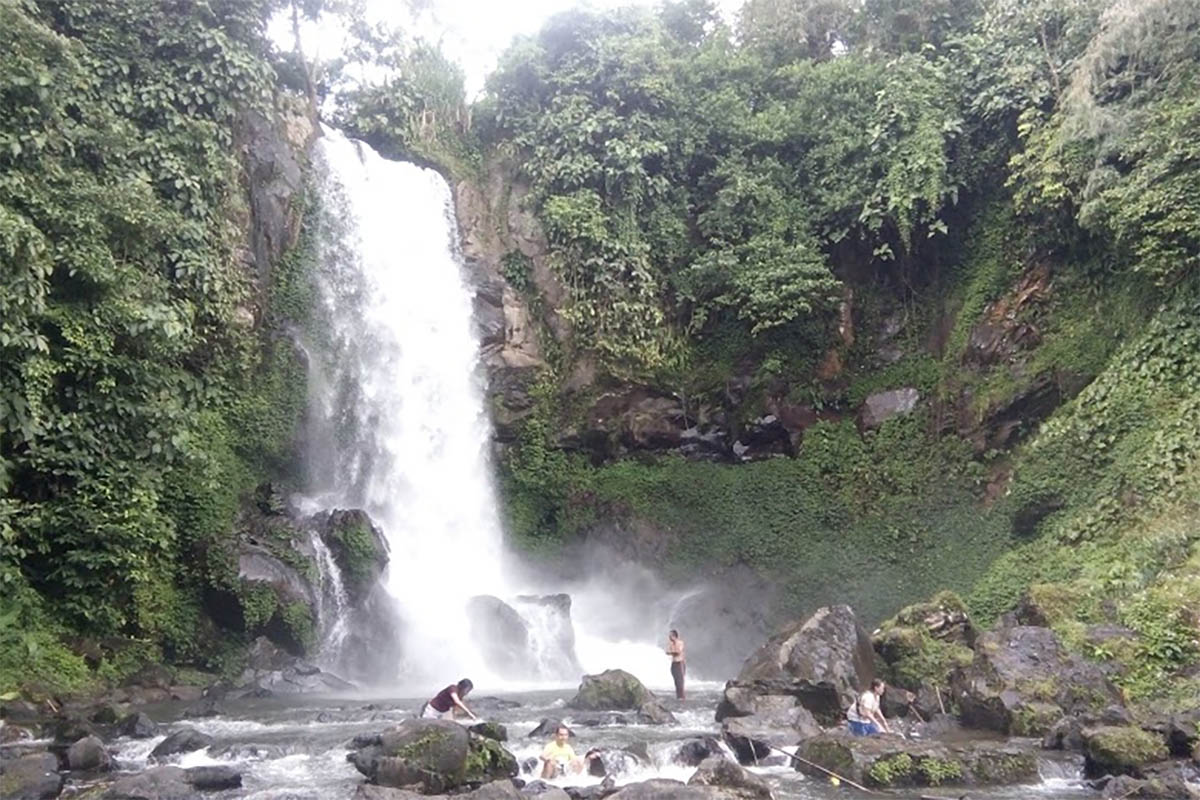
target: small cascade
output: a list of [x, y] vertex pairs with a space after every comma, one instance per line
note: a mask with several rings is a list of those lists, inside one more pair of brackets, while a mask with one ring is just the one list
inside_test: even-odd
[[575, 631], [569, 614], [570, 598], [565, 595], [553, 595], [545, 597], [518, 596], [512, 605], [527, 626], [529, 647], [538, 679], [554, 681], [576, 681], [582, 670], [575, 651]]
[[324, 666], [332, 666], [336, 661], [339, 652], [350, 630], [350, 610], [348, 597], [344, 587], [341, 572], [325, 542], [316, 531], [310, 531], [310, 543], [316, 556], [315, 560], [319, 571], [319, 587], [317, 609], [320, 632], [319, 657]]

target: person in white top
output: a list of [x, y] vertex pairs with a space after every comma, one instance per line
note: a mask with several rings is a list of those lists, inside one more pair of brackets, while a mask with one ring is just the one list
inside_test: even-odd
[[887, 688], [883, 680], [875, 679], [868, 690], [864, 691], [846, 712], [851, 734], [858, 736], [875, 735], [881, 732], [891, 733], [890, 729], [881, 711], [880, 700]]

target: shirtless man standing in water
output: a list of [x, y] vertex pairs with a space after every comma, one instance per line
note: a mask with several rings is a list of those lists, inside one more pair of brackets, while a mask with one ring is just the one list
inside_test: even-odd
[[685, 700], [685, 694], [684, 681], [686, 669], [685, 648], [684, 641], [680, 638], [677, 630], [673, 629], [669, 631], [668, 643], [665, 653], [671, 657], [671, 672], [674, 682], [677, 700]]

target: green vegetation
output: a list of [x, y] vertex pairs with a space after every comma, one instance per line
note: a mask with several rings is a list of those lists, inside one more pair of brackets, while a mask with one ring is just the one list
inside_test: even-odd
[[867, 776], [874, 785], [889, 787], [909, 779], [914, 769], [914, 763], [912, 757], [905, 752], [875, 761], [867, 771]]
[[[97, 675], [118, 679], [142, 663], [167, 657], [204, 666], [216, 651], [200, 637], [202, 588], [214, 579], [240, 497], [265, 477], [284, 471], [303, 396], [303, 371], [281, 330], [304, 306], [295, 263], [259, 264], [259, 280], [241, 261], [248, 209], [240, 151], [248, 114], [271, 114], [291, 101], [279, 94], [263, 30], [272, 2], [214, 3], [188, 11], [153, 3], [4, 0], [0, 5], [0, 242], [5, 286], [0, 305], [0, 612], [25, 621], [16, 647], [4, 646], [0, 688], [44, 680], [48, 688], [78, 689], [90, 674], [53, 639], [74, 630], [106, 643], [92, 663]], [[114, 643], [127, 639], [152, 643], [131, 655]]]

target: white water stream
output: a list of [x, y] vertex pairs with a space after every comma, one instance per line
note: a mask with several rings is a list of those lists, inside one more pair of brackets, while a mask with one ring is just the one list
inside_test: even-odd
[[[561, 638], [561, 620], [537, 606], [513, 601], [526, 588], [508, 577], [489, 459], [490, 425], [484, 406], [478, 339], [472, 320], [474, 294], [463, 274], [450, 188], [437, 172], [408, 163], [388, 161], [366, 146], [327, 128], [319, 144], [326, 218], [320, 237], [324, 264], [319, 290], [330, 340], [308, 347], [317, 363], [311, 364], [310, 507], [365, 509], [382, 529], [390, 546], [390, 564], [384, 580], [402, 616], [404, 659], [380, 683], [429, 689], [468, 675], [480, 686], [577, 683], [579, 663], [552, 648]], [[581, 667], [588, 672], [613, 667], [628, 669], [650, 685], [666, 685], [667, 661], [656, 641], [664, 630], [627, 631], [614, 642], [579, 629], [578, 619], [604, 614], [619, 599], [585, 593], [574, 600]], [[471, 596], [491, 594], [515, 604], [529, 630], [530, 675], [503, 680], [470, 635], [465, 606]]]

